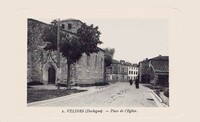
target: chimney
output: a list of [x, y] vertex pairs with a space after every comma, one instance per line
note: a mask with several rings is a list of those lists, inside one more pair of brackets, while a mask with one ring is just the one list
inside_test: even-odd
[[120, 63], [123, 64], [126, 62], [124, 60], [120, 60]]

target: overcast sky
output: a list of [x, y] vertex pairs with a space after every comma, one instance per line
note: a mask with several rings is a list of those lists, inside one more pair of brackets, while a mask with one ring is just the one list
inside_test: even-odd
[[91, 24], [97, 25], [102, 34], [100, 39], [104, 42], [103, 43], [100, 47], [104, 48], [107, 47], [115, 48], [115, 51], [114, 58], [119, 60], [122, 59], [128, 61], [132, 63], [137, 63], [142, 60], [146, 58], [151, 58], [160, 55], [168, 55], [169, 46], [168, 39], [168, 21], [165, 19], [112, 19], [104, 20], [98, 19], [100, 20], [85, 20], [86, 23]]
[[[124, 60], [133, 63], [137, 63], [141, 61], [146, 58], [151, 58], [160, 55], [168, 55], [169, 52], [168, 21], [167, 19], [83, 19], [80, 21], [87, 23], [88, 25], [93, 24], [96, 26], [99, 26], [99, 29], [102, 34], [101, 33], [100, 40], [104, 43], [98, 46], [104, 48], [108, 47], [112, 48], [116, 48], [115, 49], [114, 59], [120, 60]], [[42, 21], [45, 22], [50, 23], [50, 21]]]

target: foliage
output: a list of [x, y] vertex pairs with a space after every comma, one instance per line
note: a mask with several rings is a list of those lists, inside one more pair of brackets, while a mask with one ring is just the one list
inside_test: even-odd
[[167, 89], [164, 91], [164, 95], [169, 98], [169, 89]]
[[[99, 38], [101, 33], [100, 32], [98, 29], [98, 26], [94, 27], [93, 25], [88, 26], [84, 22], [81, 27], [77, 30], [77, 34], [73, 36], [69, 37], [67, 33], [63, 32], [60, 33], [60, 52], [61, 52], [63, 56], [67, 58], [69, 64], [71, 64], [76, 62], [79, 60], [83, 53], [85, 53], [88, 55], [89, 55], [94, 52], [98, 52], [97, 45], [102, 43]], [[48, 50], [57, 50], [57, 24], [54, 23], [58, 22], [54, 20], [52, 26], [49, 26], [51, 27], [45, 29], [43, 33], [43, 40], [47, 43], [45, 48], [43, 49]]]
[[51, 26], [47, 28], [44, 29], [46, 30], [44, 30], [42, 38], [43, 38], [44, 42], [46, 42], [46, 45], [44, 49], [47, 50], [57, 50], [57, 28], [54, 24], [53, 26]]
[[32, 81], [27, 83], [28, 86], [35, 85], [45, 85], [41, 82], [37, 81]]
[[82, 87], [86, 87], [97, 86], [105, 86], [110, 84], [107, 82], [97, 82], [93, 84], [79, 84], [78, 86]]
[[56, 86], [59, 87], [67, 87], [67, 85], [62, 83], [57, 83]]
[[104, 49], [105, 53], [105, 57], [104, 61], [105, 59], [105, 64], [106, 66], [110, 66], [112, 62], [115, 51], [115, 49], [113, 48], [106, 48]]
[[96, 85], [94, 86], [102, 86], [109, 85], [109, 83], [107, 82], [98, 82], [94, 84]]
[[[62, 55], [67, 59], [68, 71], [67, 79], [67, 83], [69, 86], [70, 76], [70, 65], [75, 63], [81, 58], [83, 53], [87, 54], [89, 57], [91, 53], [98, 52], [98, 50], [97, 45], [102, 43], [99, 38], [101, 33], [100, 32], [98, 26], [94, 27], [93, 25], [88, 26], [87, 24], [83, 23], [82, 22], [82, 26], [77, 30], [77, 33], [71, 36], [68, 35], [68, 33], [61, 31], [60, 32], [60, 42], [59, 44], [60, 50], [59, 50]], [[52, 26], [46, 29], [45, 30], [43, 34], [43, 39], [46, 43], [45, 51], [46, 50], [57, 50], [57, 27], [58, 23], [55, 19], [52, 23]]]
[[93, 24], [89, 26], [84, 23], [83, 23], [81, 27], [81, 28], [78, 29], [77, 33], [78, 39], [81, 49], [79, 49], [80, 51], [80, 53], [86, 53], [88, 55], [92, 54], [90, 53], [98, 52], [97, 46], [98, 44], [102, 44], [102, 43], [99, 38], [100, 38], [100, 34], [101, 34], [99, 30], [97, 29], [99, 29], [98, 26], [94, 27]]

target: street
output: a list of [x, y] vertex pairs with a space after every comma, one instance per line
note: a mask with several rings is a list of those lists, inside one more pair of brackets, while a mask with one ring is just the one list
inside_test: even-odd
[[128, 82], [118, 82], [116, 83], [108, 85], [110, 86], [105, 86], [93, 87], [89, 88], [87, 92], [84, 92], [70, 95], [58, 98], [42, 101], [31, 103], [27, 105], [30, 106], [36, 106], [55, 107], [104, 107], [157, 107], [158, 105], [154, 96], [149, 92], [149, 88], [145, 87], [141, 84], [139, 89], [136, 89], [134, 83], [131, 87]]

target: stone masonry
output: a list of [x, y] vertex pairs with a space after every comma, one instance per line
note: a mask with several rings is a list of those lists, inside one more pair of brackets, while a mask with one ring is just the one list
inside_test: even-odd
[[[42, 83], [47, 85], [48, 84], [66, 83], [67, 81], [67, 59], [63, 57], [62, 56], [61, 54], [56, 51], [45, 51], [44, 48], [46, 44], [43, 40], [42, 38], [45, 28], [49, 28], [51, 25], [32, 19], [28, 19], [27, 22], [28, 31], [27, 52], [27, 82], [36, 81], [42, 82]], [[91, 56], [87, 56], [85, 53], [81, 58], [75, 65], [71, 66], [71, 83], [74, 84], [92, 84], [98, 82], [102, 82], [103, 80], [104, 66], [104, 52], [103, 50], [99, 48], [99, 52], [91, 54]], [[78, 20], [69, 19], [71, 20], [69, 20], [61, 21], [61, 31], [66, 33], [70, 36], [76, 36], [76, 32], [79, 27], [80, 27], [82, 22]], [[57, 57], [60, 56], [60, 58]]]

